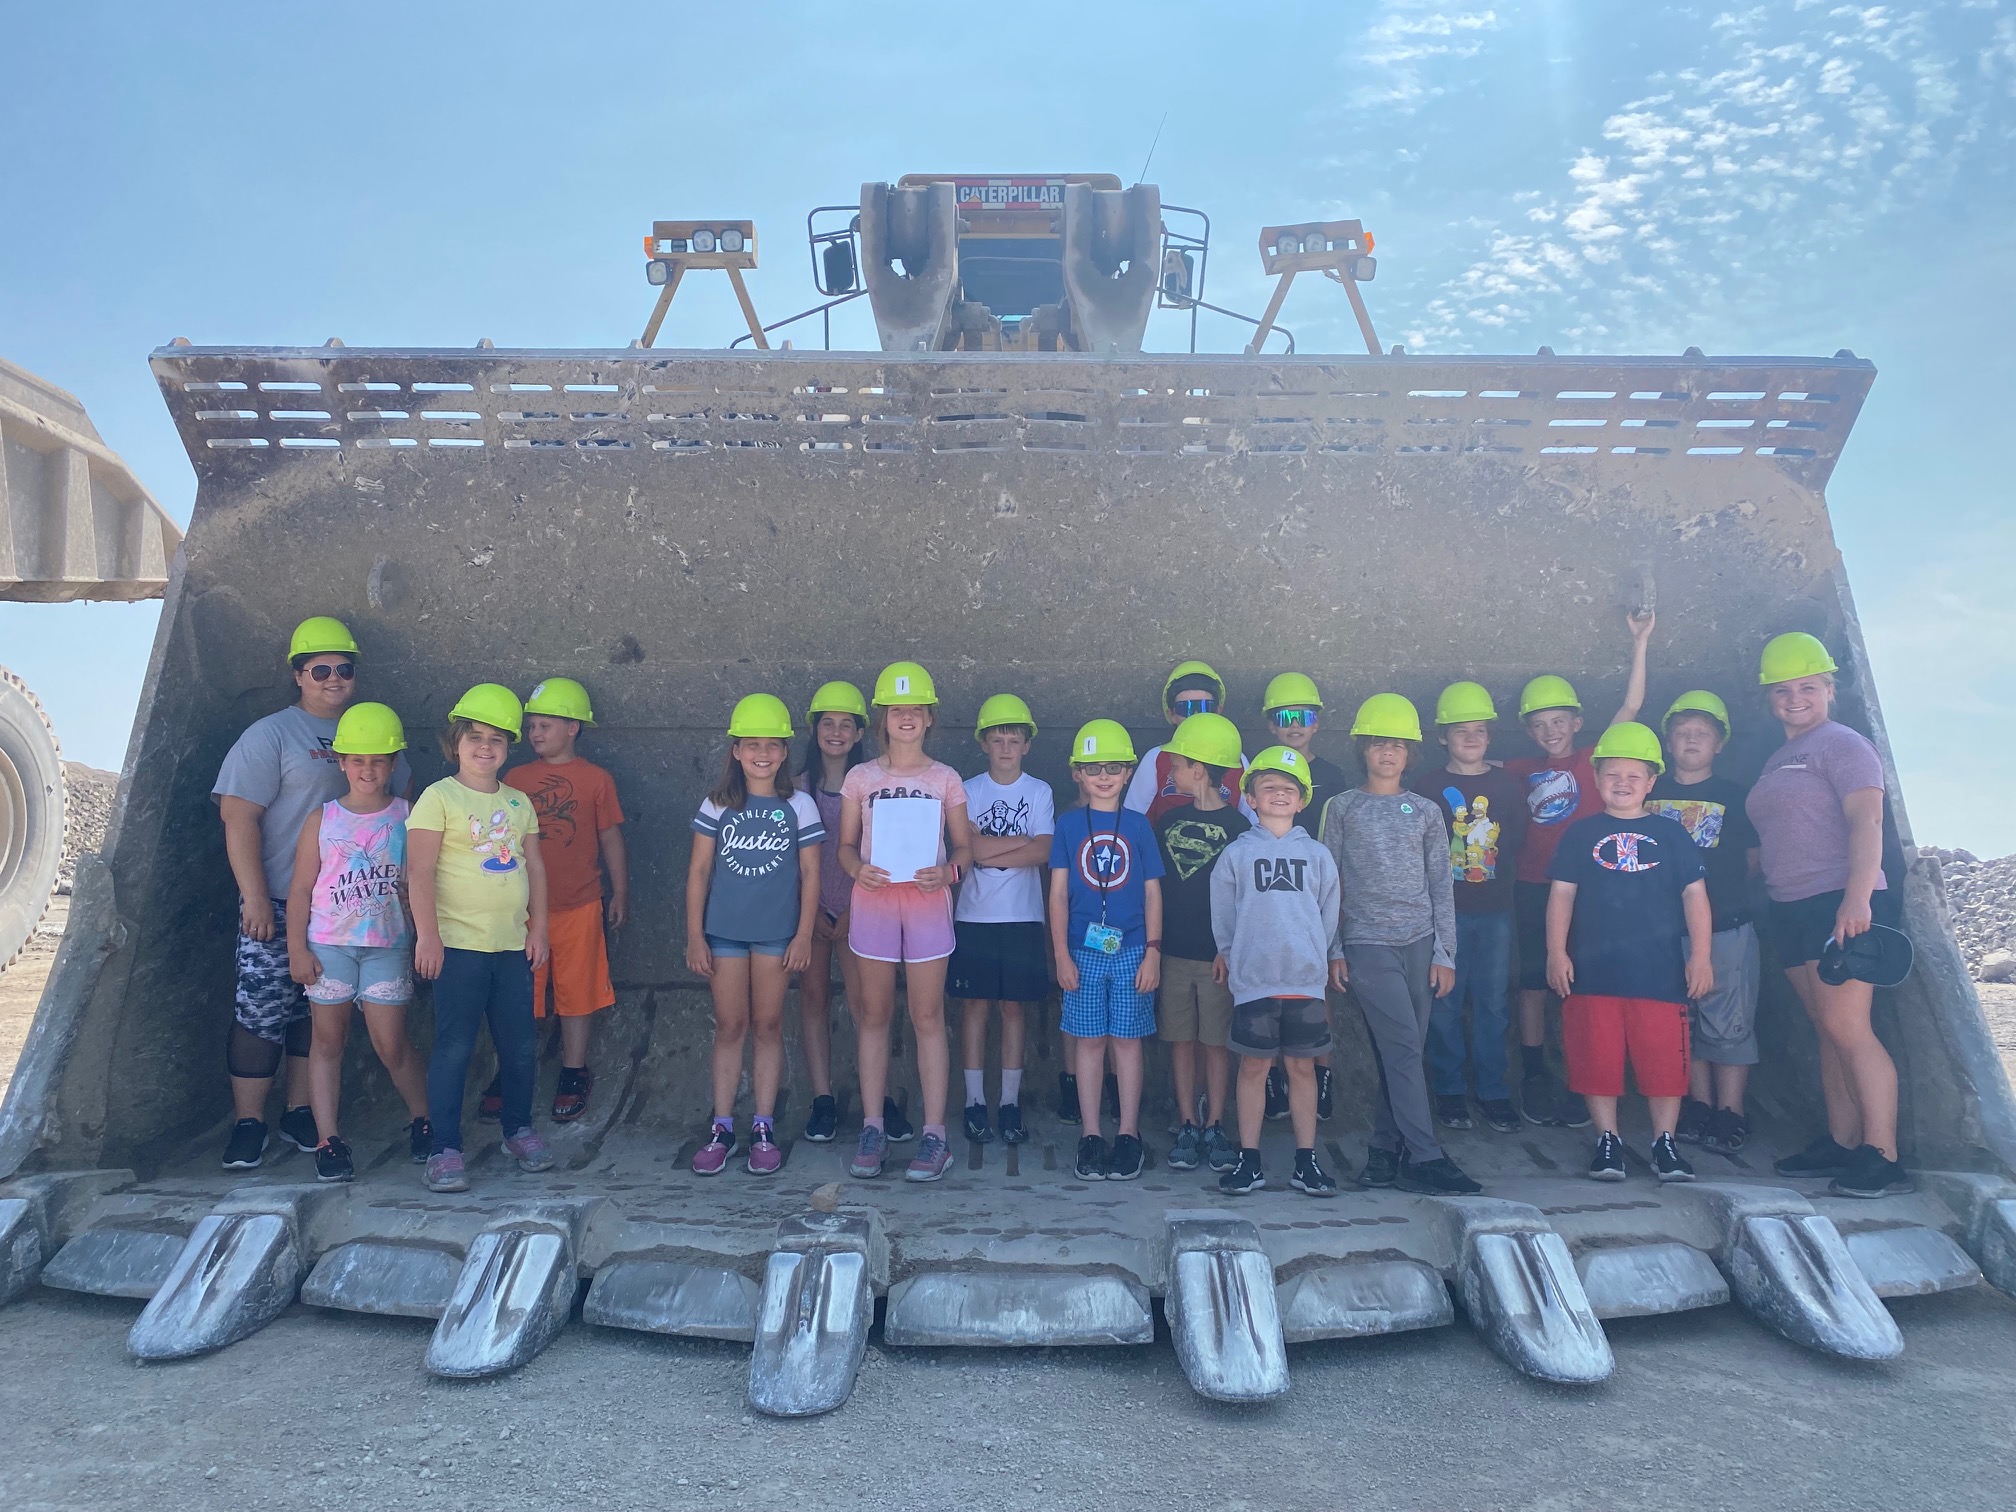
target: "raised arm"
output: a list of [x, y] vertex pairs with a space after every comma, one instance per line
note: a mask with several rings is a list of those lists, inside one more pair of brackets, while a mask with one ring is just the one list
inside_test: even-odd
[[1656, 622], [1655, 612], [1649, 610], [1627, 616], [1627, 626], [1633, 639], [1632, 661], [1624, 700], [1610, 722], [1612, 724], [1636, 720], [1643, 706], [1646, 689], [1648, 641]]

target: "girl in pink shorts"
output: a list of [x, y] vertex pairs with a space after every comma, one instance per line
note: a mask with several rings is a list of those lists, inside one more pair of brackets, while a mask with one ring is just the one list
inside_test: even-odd
[[[937, 1181], [950, 1164], [945, 1125], [949, 1080], [949, 1050], [943, 1015], [947, 961], [954, 948], [951, 887], [971, 862], [966, 793], [956, 770], [927, 756], [923, 747], [938, 701], [930, 675], [916, 663], [898, 662], [885, 669], [875, 682], [873, 720], [880, 756], [849, 771], [843, 783], [839, 860], [853, 882], [848, 944], [860, 963], [861, 999], [856, 1011], [857, 1060], [864, 1111], [882, 1108], [888, 1080], [889, 1038], [899, 963], [905, 971], [909, 1014], [914, 1030], [924, 1113], [923, 1133], [905, 1175], [912, 1181]], [[937, 831], [936, 862], [912, 867], [893, 855], [893, 841], [878, 858], [874, 840], [878, 807], [894, 803], [902, 808], [883, 809], [885, 829], [893, 832], [900, 812], [906, 830], [925, 826]], [[849, 1174], [865, 1179], [880, 1175], [887, 1157], [888, 1135], [879, 1112], [866, 1118]], [[881, 861], [903, 866], [900, 877]]]

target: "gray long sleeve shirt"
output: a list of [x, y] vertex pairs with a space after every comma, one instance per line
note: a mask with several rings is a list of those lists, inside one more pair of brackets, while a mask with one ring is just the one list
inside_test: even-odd
[[1448, 831], [1442, 814], [1435, 802], [1410, 791], [1382, 796], [1352, 787], [1328, 801], [1321, 820], [1321, 837], [1339, 872], [1342, 893], [1340, 943], [1405, 946], [1433, 934], [1432, 965], [1454, 967], [1455, 915]]
[[1328, 962], [1334, 955], [1340, 896], [1338, 874], [1331, 853], [1297, 826], [1280, 838], [1258, 824], [1233, 840], [1214, 862], [1211, 878], [1211, 923], [1219, 952], [1226, 957], [1230, 990], [1236, 1004], [1276, 996], [1324, 998], [1328, 984]]

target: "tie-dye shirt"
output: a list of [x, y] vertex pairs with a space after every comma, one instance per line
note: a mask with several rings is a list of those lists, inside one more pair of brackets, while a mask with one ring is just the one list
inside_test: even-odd
[[405, 824], [411, 807], [404, 799], [396, 799], [376, 813], [355, 814], [333, 799], [322, 807], [319, 824], [319, 867], [312, 894], [308, 938], [313, 943], [360, 948], [386, 948], [407, 945], [413, 934], [400, 895], [407, 855]]

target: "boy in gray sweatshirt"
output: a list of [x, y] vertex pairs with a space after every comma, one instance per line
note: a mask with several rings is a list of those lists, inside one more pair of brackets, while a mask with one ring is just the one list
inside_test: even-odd
[[1316, 1083], [1313, 1057], [1329, 1051], [1326, 962], [1334, 952], [1340, 899], [1337, 869], [1331, 853], [1294, 822], [1312, 793], [1306, 755], [1277, 745], [1261, 753], [1247, 768], [1242, 785], [1257, 822], [1221, 851], [1211, 878], [1211, 923], [1219, 954], [1213, 964], [1214, 977], [1229, 987], [1234, 1006], [1227, 1046], [1240, 1057], [1237, 1109], [1241, 1147], [1237, 1164], [1220, 1177], [1220, 1189], [1233, 1195], [1265, 1188], [1260, 1148], [1267, 1076], [1277, 1057], [1285, 1063], [1296, 1150], [1291, 1186], [1312, 1196], [1334, 1196], [1338, 1185], [1316, 1162]]
[[1454, 985], [1455, 914], [1446, 822], [1434, 801], [1405, 789], [1402, 779], [1423, 738], [1417, 710], [1399, 694], [1381, 693], [1361, 704], [1351, 730], [1367, 775], [1364, 785], [1339, 794], [1326, 804], [1319, 832], [1341, 875], [1342, 919], [1330, 971], [1338, 990], [1348, 987], [1361, 1008], [1379, 1061], [1381, 1092], [1362, 1183], [1439, 1195], [1468, 1195], [1482, 1190], [1443, 1153], [1432, 1120], [1423, 1058], [1431, 1006]]

